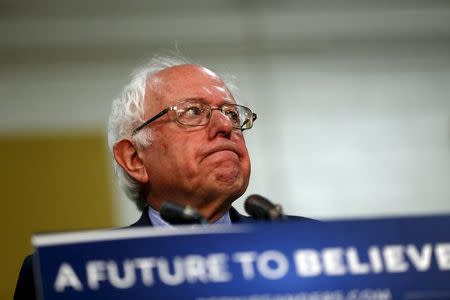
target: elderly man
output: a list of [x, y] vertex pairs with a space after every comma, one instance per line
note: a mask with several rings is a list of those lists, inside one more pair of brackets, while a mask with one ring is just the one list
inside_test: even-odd
[[[113, 102], [108, 131], [109, 145], [114, 157], [115, 168], [121, 183], [127, 194], [143, 212], [141, 218], [133, 226], [143, 226], [148, 225], [161, 226], [168, 225], [160, 216], [158, 211], [163, 202], [168, 201], [194, 207], [211, 223], [247, 222], [252, 219], [241, 215], [231, 207], [231, 203], [245, 192], [248, 184], [250, 172], [250, 161], [242, 131], [251, 128], [257, 116], [248, 108], [237, 104], [229, 89], [222, 79], [208, 69], [199, 65], [189, 64], [169, 58], [155, 58], [146, 66], [137, 72], [130, 84], [126, 86], [121, 97]], [[15, 292], [14, 299], [36, 299], [32, 269], [32, 258], [28, 255], [22, 266]]]
[[[146, 66], [137, 72], [131, 82], [124, 89], [122, 96], [113, 102], [108, 131], [109, 146], [113, 154], [115, 167], [120, 182], [126, 193], [143, 212], [139, 220], [131, 226], [169, 226], [159, 215], [161, 204], [168, 201], [183, 205], [189, 205], [197, 209], [208, 222], [227, 224], [243, 222], [252, 222], [251, 218], [241, 215], [231, 206], [232, 202], [244, 193], [248, 185], [250, 173], [250, 161], [243, 134], [244, 130], [252, 128], [256, 115], [249, 108], [237, 104], [229, 88], [220, 77], [205, 67], [169, 58], [155, 58]], [[32, 259], [29, 255], [23, 263], [16, 289], [14, 299], [36, 299], [32, 269]]]

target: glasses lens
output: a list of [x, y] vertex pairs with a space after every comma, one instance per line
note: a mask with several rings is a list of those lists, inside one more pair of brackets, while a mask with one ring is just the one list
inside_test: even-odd
[[211, 111], [209, 105], [196, 101], [188, 101], [177, 105], [177, 119], [181, 124], [188, 125], [204, 125], [208, 123]]
[[238, 105], [234, 105], [230, 104], [231, 105], [224, 105], [222, 108], [225, 115], [230, 119], [232, 123], [234, 128], [243, 130], [252, 128], [253, 122], [253, 115], [250, 109], [246, 107]]
[[[207, 125], [211, 116], [211, 108], [208, 104], [194, 100], [179, 103], [176, 107], [177, 119], [179, 123], [190, 126]], [[254, 119], [254, 115], [250, 109], [244, 106], [233, 104], [225, 104], [220, 109], [224, 115], [226, 115], [231, 121], [233, 128], [244, 130], [252, 128]]]

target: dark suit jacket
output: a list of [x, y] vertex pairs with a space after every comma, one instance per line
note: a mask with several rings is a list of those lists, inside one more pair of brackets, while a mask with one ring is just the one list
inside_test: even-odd
[[[28, 255], [25, 259], [22, 265], [19, 275], [14, 295], [14, 300], [20, 300], [37, 299], [35, 290], [33, 268], [32, 259], [32, 255]], [[232, 207], [230, 210], [230, 218], [232, 223], [254, 223], [258, 221], [256, 221], [250, 217], [239, 214], [237, 210]], [[153, 226], [149, 218], [148, 211], [147, 207], [142, 213], [140, 219], [129, 227]], [[288, 219], [294, 221], [314, 221], [307, 218], [294, 216], [289, 216]]]

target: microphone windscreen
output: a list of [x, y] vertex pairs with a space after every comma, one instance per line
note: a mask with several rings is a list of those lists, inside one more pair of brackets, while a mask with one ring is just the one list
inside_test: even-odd
[[184, 207], [181, 206], [170, 202], [165, 202], [161, 205], [160, 210], [160, 214], [163, 219], [171, 224], [176, 224], [177, 220], [183, 215], [183, 211]]
[[184, 206], [170, 202], [164, 202], [160, 208], [160, 214], [163, 219], [169, 223], [174, 225], [187, 224], [203, 224], [208, 222], [204, 219], [202, 215], [195, 209], [188, 206]]
[[283, 218], [280, 208], [267, 199], [259, 195], [254, 194], [249, 196], [246, 200], [244, 204], [245, 211], [251, 216], [256, 219], [263, 220], [272, 220], [279, 219]]

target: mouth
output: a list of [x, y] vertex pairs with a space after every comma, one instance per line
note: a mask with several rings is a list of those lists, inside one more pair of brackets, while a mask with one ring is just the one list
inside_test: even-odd
[[227, 144], [225, 145], [221, 145], [215, 146], [211, 148], [204, 152], [202, 156], [202, 160], [208, 157], [213, 156], [219, 155], [225, 158], [231, 159], [235, 158], [239, 159], [241, 156], [241, 154], [239, 150], [235, 145], [231, 144]]

